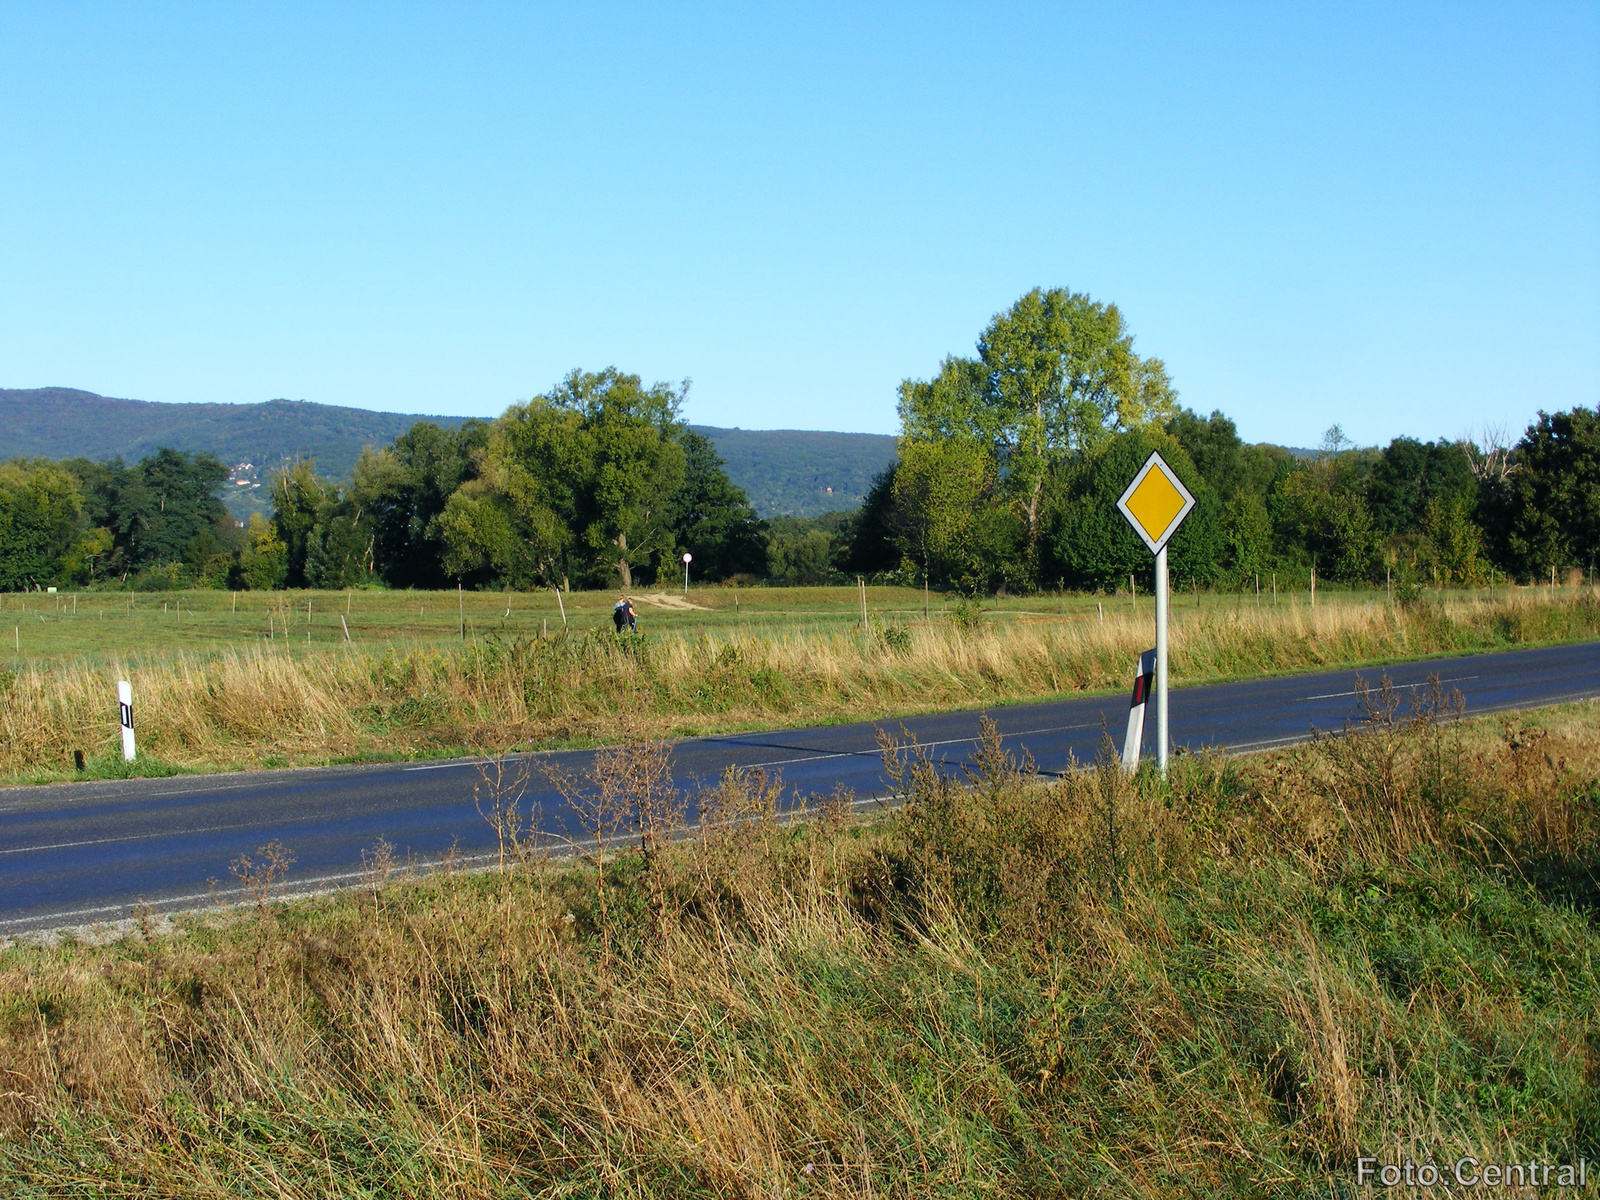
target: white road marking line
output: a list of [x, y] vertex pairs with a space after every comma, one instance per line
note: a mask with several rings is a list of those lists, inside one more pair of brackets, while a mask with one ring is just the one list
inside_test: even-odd
[[193, 829], [170, 830], [42, 845], [0, 848], [0, 855], [42, 851], [173, 837], [185, 837], [248, 828], [270, 826], [275, 822], [247, 822]]
[[[1358, 689], [1343, 692], [1324, 694], [1298, 698], [1291, 703], [1332, 698], [1338, 698], [1360, 694]], [[1437, 680], [1440, 684], [1479, 679], [1480, 675], [1471, 675]], [[1397, 688], [1416, 688], [1426, 686], [1432, 682], [1432, 679], [1414, 683], [1393, 685]], [[1369, 693], [1378, 689], [1368, 688]]]

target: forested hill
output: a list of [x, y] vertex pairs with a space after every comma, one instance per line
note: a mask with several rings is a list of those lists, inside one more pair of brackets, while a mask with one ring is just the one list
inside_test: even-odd
[[[313, 458], [323, 474], [347, 479], [364, 445], [384, 446], [420, 419], [455, 428], [466, 418], [391, 413], [281, 399], [254, 404], [169, 403], [110, 398], [71, 388], [0, 389], [0, 456], [137, 460], [164, 446], [192, 452], [211, 452], [227, 464], [253, 463], [257, 480], [284, 459]], [[694, 427], [712, 440], [726, 462], [730, 478], [745, 489], [758, 514], [806, 516], [858, 507], [874, 476], [895, 457], [895, 438], [883, 435], [803, 431], [766, 431]], [[261, 508], [263, 490], [245, 483], [229, 487], [223, 498], [237, 515]]]
[[759, 516], [815, 516], [826, 512], [856, 509], [861, 504], [875, 476], [896, 458], [896, 438], [887, 435], [791, 430], [750, 430], [693, 426], [696, 431], [711, 439], [725, 462], [730, 479], [745, 490]]
[[286, 458], [315, 458], [319, 469], [331, 477], [347, 479], [364, 445], [385, 445], [422, 418], [453, 428], [464, 418], [418, 416], [278, 399], [255, 404], [169, 403], [110, 398], [66, 387], [27, 390], [0, 389], [0, 459], [13, 456], [137, 460], [163, 447], [214, 454], [229, 466], [250, 461], [259, 469], [271, 467]]

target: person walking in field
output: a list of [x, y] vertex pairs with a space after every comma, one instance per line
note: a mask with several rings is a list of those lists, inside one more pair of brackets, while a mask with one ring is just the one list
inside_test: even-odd
[[613, 620], [616, 631], [620, 634], [625, 627], [632, 632], [637, 633], [637, 616], [630, 599], [620, 596], [613, 610]]

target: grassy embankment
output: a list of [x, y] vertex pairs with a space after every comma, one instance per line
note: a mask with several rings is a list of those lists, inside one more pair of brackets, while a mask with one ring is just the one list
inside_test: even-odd
[[[644, 594], [643, 638], [618, 638], [609, 629], [610, 594], [592, 593], [567, 600], [570, 627], [551, 626], [554, 596], [468, 595], [462, 639], [455, 594], [241, 595], [236, 613], [226, 592], [139, 596], [128, 612], [46, 613], [34, 637], [57, 637], [56, 650], [17, 658], [0, 679], [0, 779], [71, 778], [74, 749], [86, 752], [91, 774], [120, 774], [113, 688], [117, 677], [133, 682], [143, 773], [323, 763], [498, 750], [514, 744], [554, 745], [878, 717], [1126, 687], [1132, 659], [1151, 639], [1148, 600], [1034, 597], [969, 608], [924, 597], [909, 590], [870, 590], [866, 633], [853, 589], [703, 589], [683, 607], [672, 593]], [[1173, 679], [1183, 683], [1600, 636], [1600, 603], [1588, 588], [1450, 597], [1395, 608], [1369, 593], [1328, 593], [1311, 609], [1304, 595], [1257, 607], [1253, 597], [1178, 599], [1173, 620]], [[50, 610], [72, 600], [33, 596], [27, 603]]]
[[[1169, 782], [1105, 769], [1043, 784], [991, 747], [983, 776], [961, 791], [910, 760], [905, 808], [866, 823], [824, 805], [805, 823], [774, 822], [768, 781], [732, 775], [701, 801], [713, 820], [693, 839], [579, 864], [509, 853], [504, 873], [406, 877], [378, 854], [363, 890], [276, 905], [264, 877], [259, 908], [182, 919], [178, 934], [134, 936], [108, 946], [19, 946], [0, 952], [0, 1186], [15, 1196], [363, 1196], [867, 1197], [1096, 1195], [1317, 1196], [1353, 1193], [1353, 1157], [1527, 1162], [1600, 1158], [1600, 707], [1591, 702], [1504, 721], [1393, 723], [1381, 702], [1366, 734], [1247, 759], [1180, 759]], [[660, 792], [660, 757], [644, 747], [601, 756], [628, 829], [639, 830], [638, 796], [663, 831], [674, 804]]]

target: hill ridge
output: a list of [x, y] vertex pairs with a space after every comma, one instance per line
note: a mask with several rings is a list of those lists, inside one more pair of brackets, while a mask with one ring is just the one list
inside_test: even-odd
[[[0, 456], [137, 460], [165, 445], [184, 451], [213, 453], [231, 466], [251, 462], [256, 472], [243, 472], [223, 495], [235, 517], [262, 510], [264, 491], [256, 474], [286, 459], [311, 458], [330, 477], [348, 479], [364, 445], [383, 446], [420, 420], [454, 429], [472, 418], [379, 411], [282, 398], [250, 403], [205, 402], [179, 403], [110, 397], [67, 386], [27, 389], [0, 388]], [[875, 475], [895, 458], [895, 438], [885, 435], [809, 430], [758, 430], [691, 425], [715, 444], [734, 482], [744, 488], [759, 516], [807, 516], [859, 506]]]

